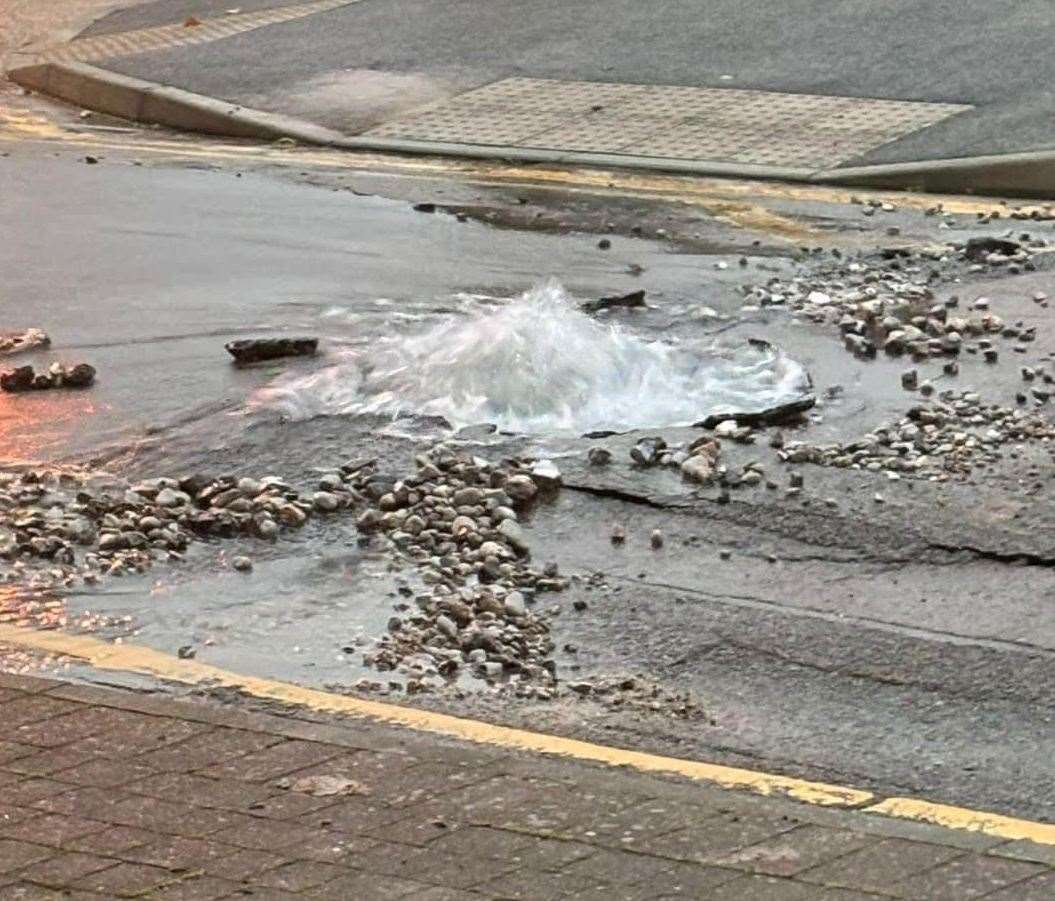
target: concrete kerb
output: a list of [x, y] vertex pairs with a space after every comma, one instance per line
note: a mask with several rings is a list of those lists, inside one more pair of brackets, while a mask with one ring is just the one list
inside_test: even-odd
[[7, 76], [20, 85], [85, 108], [134, 121], [226, 137], [272, 140], [288, 138], [301, 143], [352, 150], [627, 169], [700, 176], [784, 181], [823, 185], [1042, 199], [1055, 198], [1055, 150], [821, 170], [719, 162], [667, 159], [633, 155], [569, 152], [508, 146], [478, 145], [346, 135], [293, 117], [257, 110], [169, 86], [129, 77], [84, 63], [35, 63], [28, 59], [25, 64], [9, 70]]
[[227, 137], [271, 140], [289, 138], [302, 143], [330, 146], [345, 138], [341, 134], [295, 118], [248, 108], [177, 88], [126, 76], [84, 63], [38, 63], [9, 70], [7, 76], [19, 85], [91, 110], [147, 124], [154, 124], [177, 129]]
[[906, 163], [842, 168], [816, 173], [809, 179], [814, 183], [860, 187], [906, 189], [930, 193], [969, 193], [979, 195], [999, 195], [1055, 199], [1055, 149], [1019, 153], [933, 160]]

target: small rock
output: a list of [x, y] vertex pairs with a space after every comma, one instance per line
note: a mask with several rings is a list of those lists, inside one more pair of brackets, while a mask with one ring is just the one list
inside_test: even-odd
[[680, 469], [685, 477], [700, 484], [708, 484], [714, 479], [715, 469], [713, 461], [706, 454], [697, 454], [690, 457], [681, 464]]
[[911, 369], [901, 373], [901, 381], [902, 387], [906, 390], [916, 390], [919, 383], [919, 377], [917, 369]]
[[158, 506], [166, 508], [173, 508], [186, 505], [190, 502], [190, 497], [185, 493], [168, 488], [164, 488], [156, 495], [155, 502]]
[[607, 449], [600, 447], [595, 447], [590, 449], [587, 455], [587, 459], [590, 465], [595, 466], [602, 466], [609, 465], [613, 458], [612, 453]]
[[663, 438], [657, 436], [641, 438], [630, 450], [631, 459], [638, 465], [644, 467], [649, 467], [654, 465], [658, 462], [661, 452], [667, 448], [667, 443]]
[[661, 530], [657, 528], [652, 531], [650, 537], [650, 541], [652, 549], [658, 549], [662, 547], [664, 543], [664, 536]]
[[531, 473], [531, 477], [540, 490], [547, 491], [553, 491], [560, 487], [562, 481], [562, 477], [560, 471], [554, 463], [547, 460], [536, 463], [532, 468]]
[[445, 615], [441, 614], [436, 618], [435, 622], [437, 630], [442, 634], [453, 641], [457, 641], [460, 633], [457, 625], [452, 619]]
[[508, 478], [503, 487], [506, 492], [513, 500], [521, 503], [525, 503], [529, 501], [536, 495], [538, 488], [535, 482], [531, 477], [521, 474], [516, 474]]
[[287, 504], [280, 508], [277, 514], [279, 521], [288, 526], [295, 527], [299, 527], [304, 525], [308, 518], [307, 514], [298, 507], [292, 504]]
[[526, 603], [523, 594], [517, 591], [513, 591], [508, 593], [503, 600], [503, 608], [506, 614], [513, 617], [522, 617], [526, 615], [527, 611]]
[[231, 559], [231, 566], [237, 571], [244, 572], [250, 572], [253, 568], [253, 563], [251, 559], [245, 556], [238, 556]]
[[321, 512], [333, 512], [339, 509], [340, 505], [339, 497], [327, 491], [316, 491], [312, 497], [312, 504], [314, 509]]
[[525, 554], [530, 553], [530, 545], [526, 534], [522, 527], [513, 519], [503, 519], [499, 525], [497, 530], [518, 553]]
[[343, 776], [322, 774], [301, 777], [291, 782], [287, 788], [293, 791], [317, 797], [327, 797], [353, 795], [369, 795], [371, 791], [358, 782]]
[[625, 543], [626, 539], [626, 530], [620, 525], [615, 525], [612, 529], [610, 535], [611, 544], [619, 545]]

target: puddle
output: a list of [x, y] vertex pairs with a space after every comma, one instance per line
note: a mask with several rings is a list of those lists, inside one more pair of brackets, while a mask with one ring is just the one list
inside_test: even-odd
[[465, 317], [451, 318], [417, 334], [378, 339], [369, 349], [347, 351], [331, 366], [310, 375], [283, 380], [258, 393], [253, 403], [299, 421], [320, 415], [379, 414], [395, 417], [407, 413], [444, 417], [454, 428], [489, 421], [505, 431], [530, 434], [579, 434], [590, 431], [685, 426], [722, 411], [757, 412], [799, 400], [810, 391], [810, 379], [803, 366], [777, 349], [739, 341], [726, 347], [714, 341], [674, 342], [642, 339], [620, 326], [587, 316], [559, 284], [551, 280], [511, 302]]

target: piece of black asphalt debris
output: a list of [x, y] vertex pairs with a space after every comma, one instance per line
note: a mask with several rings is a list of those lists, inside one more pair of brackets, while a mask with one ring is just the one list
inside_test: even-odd
[[243, 365], [287, 357], [316, 355], [318, 347], [318, 339], [313, 337], [273, 337], [267, 338], [239, 339], [226, 344], [225, 348], [234, 359], [236, 364]]
[[965, 244], [964, 253], [967, 258], [975, 263], [985, 261], [989, 254], [995, 253], [1010, 256], [1021, 250], [1021, 245], [1016, 241], [987, 236], [970, 238]]
[[738, 425], [754, 427], [782, 423], [797, 418], [815, 406], [816, 396], [808, 395], [783, 404], [756, 411], [735, 411], [713, 414], [694, 424], [694, 426], [709, 429], [715, 428], [719, 423], [730, 420], [735, 421]]
[[645, 290], [638, 290], [625, 295], [600, 298], [582, 303], [580, 309], [586, 313], [594, 313], [611, 309], [629, 309], [646, 308]]

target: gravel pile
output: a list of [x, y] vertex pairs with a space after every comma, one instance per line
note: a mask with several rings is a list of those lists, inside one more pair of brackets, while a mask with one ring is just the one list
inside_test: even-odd
[[[938, 401], [913, 407], [904, 418], [869, 433], [857, 441], [843, 444], [814, 445], [802, 442], [789, 442], [777, 453], [787, 463], [801, 463], [887, 473], [896, 478], [904, 476], [940, 481], [966, 477], [978, 467], [998, 462], [1007, 446], [1037, 442], [1047, 445], [1055, 436], [1055, 427], [1038, 412], [983, 403], [977, 393], [969, 392], [943, 392]], [[1048, 449], [1055, 454], [1055, 443]]]
[[846, 260], [835, 250], [835, 261], [790, 279], [772, 278], [765, 285], [743, 286], [747, 309], [780, 306], [799, 318], [838, 329], [848, 351], [863, 357], [875, 356], [879, 349], [891, 354], [909, 354], [919, 359], [986, 351], [988, 336], [1000, 335], [1026, 343], [1034, 339], [1036, 333], [1021, 323], [1009, 324], [988, 311], [988, 300], [979, 297], [965, 305], [965, 314], [956, 314], [961, 299], [952, 296], [946, 303], [935, 303], [933, 286], [965, 270], [1015, 273], [1036, 268], [1030, 251], [1046, 246], [1046, 242], [1023, 235], [1024, 243], [1004, 239], [982, 238], [927, 251], [914, 251], [898, 248], [885, 251], [877, 258]]
[[9, 563], [0, 570], [0, 581], [23, 582], [30, 576], [30, 587], [40, 588], [96, 581], [99, 576], [145, 571], [156, 559], [179, 561], [191, 541], [211, 537], [253, 536], [274, 541], [283, 530], [302, 527], [313, 514], [339, 511], [358, 500], [341, 476], [324, 477], [319, 491], [305, 497], [280, 478], [156, 478], [129, 485], [119, 479], [32, 470], [21, 473], [0, 474], [0, 560]]
[[523, 511], [540, 498], [560, 490], [560, 473], [550, 462], [525, 460], [494, 464], [441, 445], [416, 458], [417, 472], [404, 478], [380, 471], [372, 464], [360, 469], [353, 480], [355, 489], [367, 497], [371, 504], [359, 514], [357, 524], [360, 532], [376, 532], [416, 567], [422, 590], [404, 589], [414, 604], [389, 621], [388, 630], [364, 656], [365, 663], [380, 670], [397, 670], [409, 676], [408, 692], [442, 688], [465, 672], [492, 682], [507, 682], [523, 696], [550, 698], [556, 677], [549, 620], [560, 608], [540, 613], [532, 609], [539, 594], [564, 590], [568, 585], [553, 563], [537, 570], [530, 565], [530, 541], [519, 520]]

